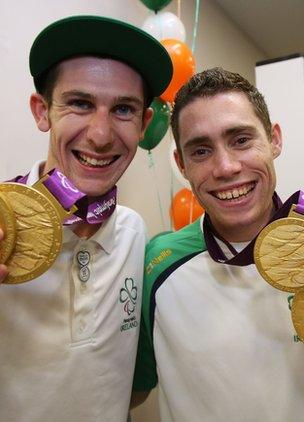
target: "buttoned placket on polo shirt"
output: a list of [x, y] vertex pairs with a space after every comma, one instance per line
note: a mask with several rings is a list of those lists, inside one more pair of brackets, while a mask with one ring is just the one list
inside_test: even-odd
[[[114, 239], [113, 234], [116, 222], [116, 211], [99, 231], [97, 237], [96, 235], [89, 239], [79, 238], [67, 227], [64, 228], [64, 235], [65, 241], [69, 243], [71, 265], [69, 265], [70, 293], [70, 316], [69, 320], [71, 340], [71, 346], [75, 347], [97, 342], [95, 338], [96, 323], [98, 316], [96, 309], [100, 300], [100, 294], [96, 297], [96, 281], [100, 284], [101, 278], [100, 272], [96, 278], [96, 267], [103, 255], [110, 253], [113, 247]], [[81, 281], [79, 272], [81, 265], [89, 275], [88, 281]], [[102, 237], [103, 245], [99, 242]]]
[[78, 264], [79, 268], [78, 276], [79, 280], [83, 283], [86, 283], [90, 278], [90, 270], [88, 265], [89, 265], [91, 257], [89, 251], [85, 250], [80, 250], [76, 255], [76, 260]]
[[71, 274], [73, 285], [73, 292], [71, 296], [72, 304], [71, 332], [72, 338], [72, 344], [75, 346], [93, 342], [94, 325], [94, 306], [92, 278], [93, 278], [92, 265], [96, 252], [96, 242], [80, 238], [75, 247], [74, 252], [73, 264]]

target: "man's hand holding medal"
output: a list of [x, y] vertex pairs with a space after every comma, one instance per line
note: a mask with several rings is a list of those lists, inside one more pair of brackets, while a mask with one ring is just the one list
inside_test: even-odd
[[33, 279], [39, 276], [49, 269], [57, 257], [61, 249], [62, 239], [62, 225], [70, 225], [81, 221], [85, 221], [90, 224], [99, 224], [110, 217], [116, 206], [116, 186], [92, 203], [78, 202], [83, 199], [87, 196], [78, 190], [58, 169], [53, 169], [32, 186], [25, 185], [26, 178], [19, 179], [17, 183], [6, 183], [0, 184], [0, 226], [2, 230], [0, 236], [0, 282], [11, 284], [22, 283]]

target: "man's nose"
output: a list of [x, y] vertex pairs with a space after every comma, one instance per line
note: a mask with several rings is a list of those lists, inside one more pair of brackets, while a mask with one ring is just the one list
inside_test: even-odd
[[228, 178], [240, 172], [242, 167], [241, 161], [235, 152], [224, 150], [222, 150], [215, 153], [214, 162], [213, 173], [215, 178]]
[[91, 115], [88, 123], [87, 136], [89, 142], [93, 144], [97, 148], [102, 148], [107, 145], [112, 143], [112, 132], [111, 117], [106, 109], [98, 109]]

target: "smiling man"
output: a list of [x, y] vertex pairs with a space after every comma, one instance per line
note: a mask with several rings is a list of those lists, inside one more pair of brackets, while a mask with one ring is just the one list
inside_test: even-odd
[[[144, 249], [146, 237], [144, 224], [140, 216], [130, 209], [116, 205], [116, 184], [131, 162], [152, 116], [149, 106], [154, 96], [159, 96], [169, 83], [172, 72], [171, 60], [166, 51], [155, 39], [133, 26], [113, 19], [94, 16], [73, 16], [51, 24], [39, 34], [33, 44], [30, 55], [30, 67], [36, 89], [30, 100], [31, 109], [39, 130], [49, 133], [49, 147], [46, 161], [37, 162], [26, 176], [15, 178], [18, 183], [33, 185], [44, 174], [53, 175], [52, 169], [58, 170], [61, 186], [73, 192], [81, 192], [87, 200], [77, 203], [79, 210], [64, 223], [62, 248], [53, 266], [42, 275], [27, 283], [13, 285], [6, 282], [8, 270], [3, 264], [0, 269], [1, 289], [0, 330], [1, 334], [0, 359], [1, 386], [0, 403], [0, 420], [14, 422], [54, 421], [67, 422], [126, 422], [128, 412], [137, 345], [140, 314]], [[27, 267], [40, 256], [40, 251], [33, 252], [33, 245], [23, 244], [24, 255], [19, 257], [20, 266]], [[27, 229], [32, 230], [36, 218], [43, 220], [27, 202], [23, 210], [28, 218]], [[48, 241], [47, 232], [41, 228], [40, 240]], [[65, 195], [57, 197], [64, 205]], [[22, 244], [22, 226], [19, 239]]]
[[188, 180], [196, 197], [206, 211], [203, 217], [180, 231], [159, 237], [152, 241], [147, 249], [140, 342], [134, 384], [134, 404], [141, 402], [158, 382], [161, 420], [165, 422], [221, 422], [225, 421], [244, 422], [281, 422], [301, 420], [304, 409], [304, 383], [303, 379], [304, 361], [303, 344], [295, 337], [290, 315], [288, 294], [276, 290], [263, 280], [253, 263], [253, 247], [256, 236], [269, 221], [283, 216], [281, 204], [275, 192], [276, 179], [273, 160], [279, 156], [283, 144], [279, 124], [271, 124], [265, 101], [256, 88], [238, 74], [215, 68], [196, 75], [177, 93], [171, 121], [177, 148], [175, 158], [181, 172]]

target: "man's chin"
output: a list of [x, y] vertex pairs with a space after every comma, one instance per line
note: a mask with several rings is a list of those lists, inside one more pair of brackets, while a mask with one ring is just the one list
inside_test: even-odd
[[105, 185], [98, 187], [94, 186], [94, 188], [92, 188], [92, 184], [91, 186], [81, 186], [77, 188], [82, 192], [88, 197], [92, 198], [93, 197], [99, 197], [107, 193], [112, 187], [113, 186], [105, 186]]

